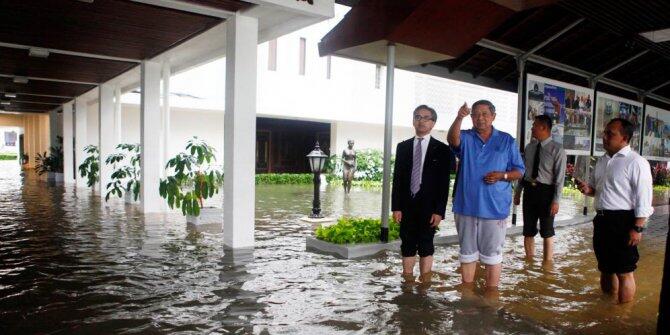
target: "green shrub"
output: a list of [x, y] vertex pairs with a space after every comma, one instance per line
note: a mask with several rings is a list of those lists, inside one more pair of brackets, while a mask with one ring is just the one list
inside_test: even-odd
[[19, 157], [15, 154], [0, 154], [0, 160], [17, 160], [18, 158]]
[[269, 185], [288, 184], [292, 185], [303, 184], [312, 184], [313, 182], [314, 175], [310, 173], [301, 174], [281, 173], [270, 173], [266, 174], [257, 174], [255, 177], [255, 185]]
[[[339, 219], [337, 224], [325, 227], [321, 226], [315, 232], [317, 239], [337, 244], [366, 243], [370, 243], [379, 242], [381, 227], [381, 219], [359, 218], [351, 218], [345, 217]], [[392, 220], [389, 223], [389, 241], [398, 240], [400, 233], [400, 225]]]
[[[383, 152], [376, 149], [365, 149], [357, 152], [356, 158], [357, 164], [356, 171], [354, 175], [356, 180], [364, 180], [381, 181], [383, 174]], [[392, 162], [390, 166], [394, 166]]]

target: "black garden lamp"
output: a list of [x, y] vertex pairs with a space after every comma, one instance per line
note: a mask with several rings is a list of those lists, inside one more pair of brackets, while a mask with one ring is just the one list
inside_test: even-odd
[[320, 148], [317, 140], [315, 147], [307, 156], [310, 166], [311, 171], [314, 175], [314, 193], [312, 213], [308, 216], [311, 218], [324, 218], [321, 214], [319, 191], [320, 185], [320, 175], [323, 170], [326, 160], [328, 157]]

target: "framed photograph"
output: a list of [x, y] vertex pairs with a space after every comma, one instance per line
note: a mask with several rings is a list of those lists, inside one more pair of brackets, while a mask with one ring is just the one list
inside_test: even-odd
[[595, 119], [595, 130], [594, 155], [598, 156], [605, 153], [602, 140], [602, 134], [608, 122], [614, 118], [622, 118], [631, 122], [635, 127], [634, 135], [630, 142], [631, 149], [640, 153], [641, 144], [642, 116], [643, 104], [635, 101], [611, 95], [604, 93], [598, 92], [596, 100]]
[[642, 154], [647, 160], [662, 161], [670, 161], [670, 111], [647, 105], [645, 109], [645, 120], [643, 126], [643, 133]]
[[557, 142], [562, 144], [567, 155], [590, 155], [592, 143], [591, 124], [593, 120], [593, 104], [594, 90], [534, 75], [527, 74], [527, 89], [525, 119], [526, 119], [524, 132], [525, 136], [525, 143], [529, 143], [531, 139], [531, 127], [535, 116], [542, 114], [547, 115], [553, 120], [552, 139]]

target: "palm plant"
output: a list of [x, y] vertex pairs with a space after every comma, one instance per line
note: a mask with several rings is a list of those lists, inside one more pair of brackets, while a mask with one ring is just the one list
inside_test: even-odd
[[99, 179], [99, 150], [97, 146], [89, 145], [84, 148], [84, 152], [88, 154], [88, 155], [81, 165], [78, 167], [81, 177], [87, 177], [87, 187], [93, 187]]
[[63, 143], [63, 139], [61, 136], [57, 136], [58, 144], [49, 148], [49, 154], [45, 152], [41, 154], [39, 152], [36, 156], [36, 164], [35, 169], [38, 174], [41, 175], [48, 172], [61, 173], [63, 172], [63, 167], [64, 163], [62, 143]]
[[[113, 165], [113, 172], [111, 175], [111, 182], [106, 185], [107, 191], [105, 199], [107, 202], [111, 196], [116, 194], [121, 198], [125, 192], [132, 192], [133, 198], [135, 200], [139, 199], [140, 183], [140, 144], [119, 144], [117, 147], [117, 152], [108, 156], [105, 163]], [[120, 164], [130, 157], [129, 164]]]
[[171, 169], [173, 173], [160, 181], [159, 193], [166, 200], [170, 208], [181, 208], [183, 215], [200, 216], [200, 210], [204, 205], [204, 200], [219, 192], [219, 182], [222, 178], [221, 172], [211, 168], [210, 163], [217, 160], [214, 155], [215, 149], [196, 137], [194, 137], [187, 142], [186, 151], [180, 153], [168, 161], [166, 165], [166, 169]]

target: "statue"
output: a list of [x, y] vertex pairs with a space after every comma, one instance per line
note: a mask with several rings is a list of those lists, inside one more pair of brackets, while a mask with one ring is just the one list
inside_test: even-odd
[[349, 194], [356, 169], [356, 152], [353, 150], [354, 142], [353, 140], [348, 140], [348, 148], [343, 150], [342, 156], [343, 168], [343, 183], [344, 189], [346, 194]]

